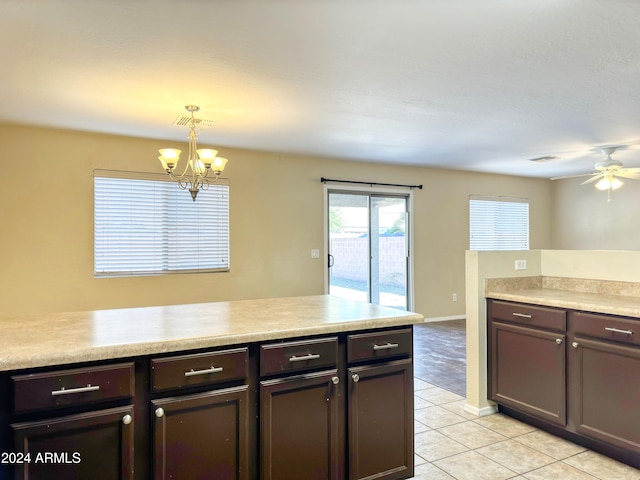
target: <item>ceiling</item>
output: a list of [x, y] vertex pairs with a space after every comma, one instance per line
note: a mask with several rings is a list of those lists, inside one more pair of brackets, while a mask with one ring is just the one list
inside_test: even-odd
[[[596, 147], [628, 144], [613, 156], [629, 167], [640, 167], [640, 3], [636, 0], [193, 0], [54, 0], [1, 0], [0, 5], [0, 122], [33, 124], [151, 138], [186, 140], [187, 129], [172, 124], [188, 103], [201, 106], [198, 116], [215, 124], [200, 133], [200, 145], [236, 147], [279, 152], [540, 177], [587, 173], [602, 156]], [[556, 156], [552, 162], [530, 162], [530, 158]]]

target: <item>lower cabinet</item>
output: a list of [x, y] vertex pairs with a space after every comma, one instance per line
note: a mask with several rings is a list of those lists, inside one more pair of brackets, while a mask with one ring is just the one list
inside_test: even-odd
[[181, 480], [202, 479], [231, 480], [248, 480], [249, 445], [248, 440], [248, 386], [237, 387], [152, 401], [154, 418], [153, 427], [153, 478], [157, 480]]
[[570, 400], [571, 422], [577, 432], [590, 437], [605, 441], [613, 445], [632, 449], [640, 453], [640, 416], [638, 412], [640, 405], [640, 349], [617, 345], [576, 337], [570, 355], [571, 382], [570, 387]]
[[20, 479], [37, 480], [63, 479], [68, 480], [129, 480], [133, 479], [134, 427], [132, 406], [102, 410], [37, 421], [20, 423], [11, 425], [14, 432], [16, 451], [29, 457], [21, 457], [23, 462], [16, 462], [15, 477]]
[[555, 424], [564, 426], [566, 422], [566, 379], [565, 356], [565, 334], [498, 322], [493, 322], [490, 329], [491, 341], [491, 398], [496, 402], [519, 409], [524, 412]]
[[[587, 437], [605, 442], [610, 445], [634, 452], [636, 466], [640, 467], [640, 386], [640, 339], [634, 338], [634, 334], [639, 330], [640, 322], [631, 323], [617, 318], [591, 314], [574, 314], [570, 318], [574, 332], [572, 336], [569, 351], [569, 362], [570, 422], [572, 430]], [[589, 338], [586, 334], [596, 335], [601, 338]]]
[[413, 476], [413, 393], [412, 328], [376, 329], [309, 338], [299, 338], [206, 350], [137, 357], [121, 363], [99, 362], [11, 372], [0, 375], [0, 389], [10, 392], [0, 397], [0, 446], [11, 465], [0, 464], [0, 477], [21, 480], [319, 480], [402, 480]]
[[349, 384], [348, 401], [349, 473], [349, 480], [355, 480], [372, 478], [379, 479], [406, 478], [402, 475], [413, 475], [413, 390], [412, 361], [408, 359], [377, 365], [369, 365], [349, 368], [347, 379]]
[[[640, 323], [637, 319], [585, 312], [562, 310], [495, 300], [488, 302], [489, 349], [488, 364], [490, 398], [517, 415], [524, 414], [526, 419], [542, 421], [538, 426], [548, 426], [552, 431], [636, 467], [640, 469], [640, 381]], [[563, 317], [568, 318], [565, 327]]]
[[260, 383], [261, 423], [261, 463], [262, 479], [269, 480], [303, 479], [308, 480], [333, 480], [343, 478], [344, 466], [344, 433], [339, 394], [340, 384], [337, 370], [332, 370], [263, 381]]
[[363, 479], [398, 480], [412, 477], [414, 470], [412, 328], [368, 332], [305, 341], [263, 345], [261, 349], [260, 413], [261, 421], [261, 468], [263, 480], [306, 480]]

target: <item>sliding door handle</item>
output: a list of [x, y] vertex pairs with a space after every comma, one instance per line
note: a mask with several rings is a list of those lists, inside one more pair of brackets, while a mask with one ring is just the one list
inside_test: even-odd
[[330, 254], [328, 256], [328, 268], [331, 268], [334, 264], [334, 256]]

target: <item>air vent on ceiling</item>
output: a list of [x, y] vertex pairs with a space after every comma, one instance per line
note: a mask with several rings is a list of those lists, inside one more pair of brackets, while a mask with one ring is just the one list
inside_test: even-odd
[[530, 161], [543, 163], [541, 162], [546, 162], [557, 159], [559, 157], [551, 156], [541, 156], [543, 157], [539, 157], [531, 159], [530, 160]]

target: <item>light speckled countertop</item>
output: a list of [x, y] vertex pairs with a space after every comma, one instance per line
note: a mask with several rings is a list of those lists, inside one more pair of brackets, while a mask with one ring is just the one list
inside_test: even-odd
[[416, 324], [425, 321], [422, 315], [326, 295], [223, 302], [49, 314], [0, 319], [2, 334], [0, 341], [0, 371], [101, 360], [280, 339], [311, 335], [330, 334], [348, 331]]
[[629, 282], [620, 282], [549, 277], [519, 277], [521, 278], [486, 279], [485, 297], [489, 298], [570, 309], [591, 312], [640, 318], [640, 284]]

